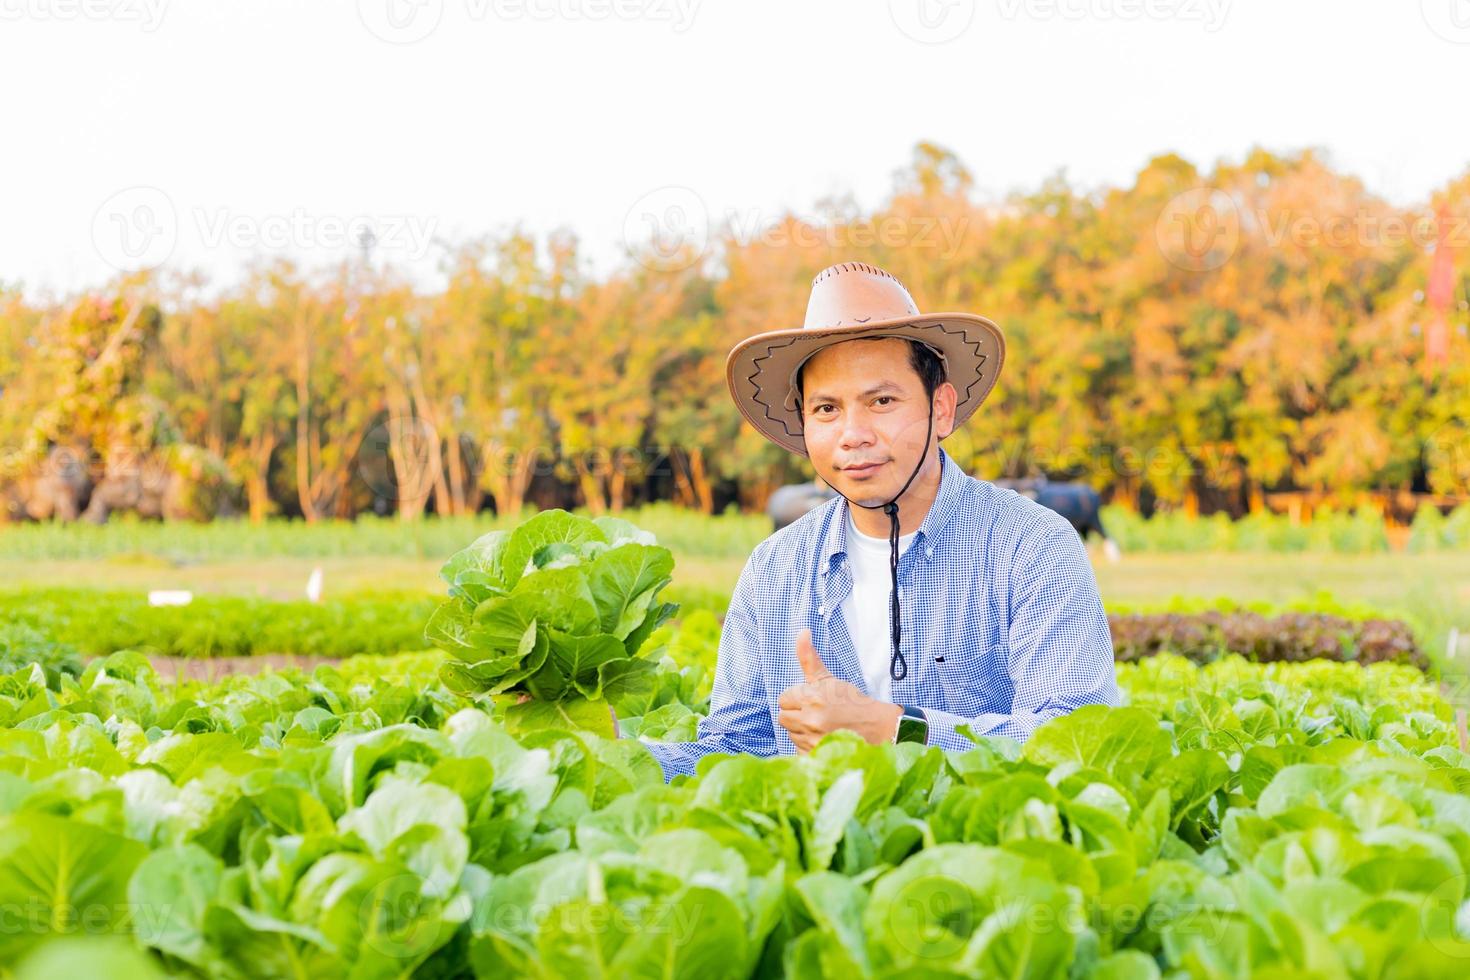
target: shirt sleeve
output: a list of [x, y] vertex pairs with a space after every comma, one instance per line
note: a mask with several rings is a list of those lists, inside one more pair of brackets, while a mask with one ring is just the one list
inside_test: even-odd
[[974, 747], [969, 739], [955, 731], [957, 725], [968, 724], [976, 735], [1006, 736], [1024, 742], [1042, 723], [1088, 704], [1118, 705], [1111, 635], [1094, 574], [1081, 538], [1068, 523], [1042, 534], [1036, 546], [1022, 548], [1013, 567], [1008, 641], [1008, 669], [1015, 689], [1010, 713], [987, 713], [971, 718], [940, 710], [925, 709], [929, 720], [929, 743], [956, 751]]
[[643, 742], [661, 765], [666, 782], [679, 774], [693, 774], [700, 758], [713, 753], [747, 753], [762, 756], [776, 755], [777, 746], [760, 667], [759, 631], [753, 599], [754, 571], [759, 565], [753, 555], [742, 572], [723, 623], [708, 715], [699, 724], [697, 741], [676, 743]]

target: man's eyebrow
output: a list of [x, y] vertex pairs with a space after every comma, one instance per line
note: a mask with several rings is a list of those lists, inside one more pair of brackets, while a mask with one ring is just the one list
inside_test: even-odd
[[[867, 398], [886, 391], [891, 391], [902, 393], [903, 389], [896, 383], [889, 381], [883, 381], [859, 393], [858, 398]], [[824, 401], [837, 401], [836, 397], [825, 393], [814, 393], [808, 400], [813, 403]]]

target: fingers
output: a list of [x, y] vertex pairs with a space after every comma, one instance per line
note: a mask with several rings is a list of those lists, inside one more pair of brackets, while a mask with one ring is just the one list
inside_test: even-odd
[[806, 683], [791, 686], [784, 690], [778, 699], [778, 708], [793, 710], [819, 705], [825, 702], [826, 697], [823, 691], [814, 685]]
[[832, 676], [825, 666], [814, 646], [809, 629], [803, 629], [798, 637], [796, 645], [796, 656], [805, 677], [808, 683], [814, 683], [827, 677]]
[[787, 731], [799, 753], [804, 754], [809, 752], [824, 735], [825, 731], [813, 725], [807, 712], [784, 710], [778, 714], [778, 722]]

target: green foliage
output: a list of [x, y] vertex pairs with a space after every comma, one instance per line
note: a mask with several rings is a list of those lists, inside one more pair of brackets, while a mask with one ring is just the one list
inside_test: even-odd
[[[367, 593], [314, 603], [304, 601], [282, 602], [236, 597], [200, 595], [184, 606], [149, 606], [145, 597], [136, 593], [45, 589], [0, 591], [0, 619], [10, 625], [0, 628], [0, 658], [11, 644], [29, 644], [27, 658], [74, 665], [76, 653], [98, 657], [128, 648], [154, 655], [191, 657], [242, 656], [271, 653], [341, 657], [361, 653], [391, 653], [425, 648], [419, 625], [436, 607], [432, 595], [416, 593]], [[31, 647], [49, 643], [57, 652], [40, 655]]]
[[[1024, 746], [991, 738], [960, 754], [912, 745], [873, 746], [840, 732], [800, 758], [708, 757], [697, 775], [666, 784], [639, 743], [561, 727], [511, 734], [498, 704], [468, 702], [434, 680], [445, 655], [352, 658], [339, 667], [165, 686], [134, 653], [97, 660], [80, 679], [23, 671], [0, 679], [0, 900], [36, 927], [6, 930], [4, 956], [20, 976], [428, 976], [892, 976], [1118, 977], [1276, 975], [1384, 976], [1389, 963], [1411, 975], [1453, 975], [1465, 954], [1470, 758], [1459, 751], [1453, 711], [1415, 669], [1391, 664], [1251, 664], [1235, 656], [1201, 667], [1169, 655], [1118, 668], [1128, 708], [1087, 707], [1043, 725]], [[705, 659], [710, 624], [694, 617], [663, 652]]]
[[[1343, 554], [1371, 554], [1388, 552], [1391, 546], [1382, 518], [1370, 510], [1342, 512], [1325, 509], [1317, 513], [1309, 523], [1293, 523], [1288, 516], [1266, 512], [1254, 512], [1234, 521], [1222, 513], [1199, 517], [1176, 511], [1159, 512], [1148, 518], [1118, 506], [1104, 506], [1102, 513], [1104, 527], [1124, 552], [1177, 553], [1235, 552], [1276, 553], [1311, 552]], [[1445, 541], [1445, 550], [1470, 548], [1470, 537], [1463, 536]], [[1434, 507], [1420, 507], [1415, 520], [1433, 521], [1424, 515]]]
[[537, 515], [512, 531], [493, 530], [450, 558], [440, 570], [451, 595], [429, 618], [424, 638], [452, 655], [441, 675], [447, 687], [464, 695], [525, 695], [529, 700], [509, 708], [511, 726], [532, 729], [553, 726], [587, 727], [611, 733], [611, 717], [605, 705], [643, 697], [652, 689], [656, 662], [639, 656], [647, 637], [677, 610], [672, 604], [659, 602], [659, 593], [671, 580], [674, 559], [668, 550], [657, 546], [652, 535], [621, 519], [605, 518], [591, 520], [554, 509]]

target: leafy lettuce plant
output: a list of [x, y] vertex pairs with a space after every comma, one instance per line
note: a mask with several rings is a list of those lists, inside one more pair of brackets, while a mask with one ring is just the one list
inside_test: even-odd
[[468, 696], [505, 696], [507, 724], [512, 730], [551, 727], [580, 727], [611, 734], [612, 716], [606, 707], [646, 693], [652, 684], [657, 661], [638, 656], [648, 637], [678, 609], [675, 604], [659, 601], [659, 592], [671, 582], [674, 558], [648, 533], [618, 518], [587, 519], [559, 509], [542, 512], [511, 531], [493, 530], [450, 558], [440, 570], [451, 597], [433, 613], [424, 631], [427, 640], [452, 655], [441, 670], [441, 681], [453, 691]]

